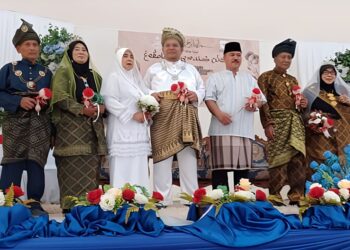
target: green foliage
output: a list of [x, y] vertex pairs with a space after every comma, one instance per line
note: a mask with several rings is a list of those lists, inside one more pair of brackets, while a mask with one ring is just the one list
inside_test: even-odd
[[49, 67], [50, 70], [55, 71], [57, 68], [64, 54], [64, 50], [71, 41], [76, 40], [81, 38], [73, 34], [68, 32], [65, 28], [59, 28], [50, 24], [48, 30], [48, 34], [44, 36], [40, 35], [41, 43], [41, 49], [40, 56], [38, 60], [39, 64]]
[[349, 84], [350, 80], [350, 50], [346, 48], [345, 52], [336, 52], [335, 54], [335, 58], [329, 60], [334, 63], [335, 66], [339, 72], [344, 81], [348, 82]]

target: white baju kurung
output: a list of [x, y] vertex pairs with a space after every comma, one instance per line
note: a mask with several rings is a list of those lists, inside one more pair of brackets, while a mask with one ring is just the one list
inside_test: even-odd
[[109, 154], [110, 174], [110, 182], [113, 187], [119, 188], [127, 183], [140, 185], [149, 188], [148, 156], [150, 153], [150, 148], [148, 128], [145, 124], [137, 122], [132, 118], [135, 113], [140, 111], [137, 105], [137, 102], [143, 94], [142, 87], [142, 79], [137, 83], [138, 72], [133, 72], [124, 70], [124, 72], [112, 72], [102, 86], [101, 92], [104, 98], [106, 108], [108, 112], [107, 125], [107, 141]]
[[[200, 105], [204, 98], [205, 92], [203, 81], [199, 73], [193, 65], [180, 61], [175, 62], [175, 63], [164, 60], [162, 62], [153, 64], [147, 71], [144, 79], [146, 87], [150, 88], [150, 93], [170, 90], [173, 83], [184, 82], [189, 90], [193, 91], [197, 94], [198, 102], [193, 105]], [[190, 147], [187, 147], [176, 154], [179, 165], [181, 187], [182, 191], [192, 194], [198, 187], [197, 172], [197, 162], [195, 150]], [[172, 173], [171, 169], [172, 167], [173, 157], [154, 164], [154, 190], [163, 193], [165, 204], [171, 204], [172, 200], [171, 199]]]

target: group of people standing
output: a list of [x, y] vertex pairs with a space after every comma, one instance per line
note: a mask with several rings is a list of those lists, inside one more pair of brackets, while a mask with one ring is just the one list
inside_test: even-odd
[[[306, 156], [311, 160], [322, 160], [322, 154], [325, 148], [341, 155], [342, 146], [350, 142], [347, 126], [349, 121], [350, 89], [341, 79], [333, 65], [322, 66], [315, 80], [305, 88], [304, 93], [300, 95], [300, 105], [296, 107], [293, 87], [298, 85], [297, 79], [287, 73], [294, 55], [296, 43], [289, 39], [275, 46], [272, 53], [276, 66], [272, 71], [265, 72], [256, 80], [248, 73], [241, 70], [242, 52], [240, 43], [230, 42], [225, 45], [224, 54], [225, 70], [210, 75], [205, 88], [202, 78], [194, 66], [180, 60], [186, 39], [177, 29], [164, 28], [161, 39], [163, 60], [151, 66], [143, 79], [137, 66], [134, 53], [129, 48], [121, 48], [115, 53], [112, 71], [104, 81], [92, 64], [87, 45], [81, 40], [70, 43], [54, 76], [47, 68], [36, 63], [40, 50], [40, 39], [30, 24], [24, 21], [13, 38], [13, 43], [23, 60], [5, 65], [0, 71], [0, 104], [7, 113], [3, 128], [3, 141], [4, 153], [0, 183], [0, 189], [4, 190], [12, 184], [20, 185], [23, 170], [28, 172], [27, 196], [35, 201], [30, 204], [33, 214], [45, 213], [39, 203], [44, 190], [44, 167], [51, 146], [56, 161], [62, 209], [65, 209], [63, 198], [68, 195], [79, 196], [97, 187], [102, 157], [109, 155], [110, 182], [113, 187], [121, 188], [125, 183], [149, 186], [148, 158], [151, 154], [154, 162], [153, 188], [164, 196], [166, 204], [171, 204], [172, 164], [175, 154], [179, 165], [182, 192], [192, 193], [198, 188], [197, 171], [197, 157], [201, 148], [202, 135], [198, 117], [198, 107], [204, 100], [212, 116], [209, 132], [213, 164], [212, 180], [214, 188], [220, 185], [228, 185], [227, 172], [234, 171], [234, 183], [247, 176], [252, 163], [252, 141], [254, 137], [254, 112], [260, 110], [261, 121], [268, 139], [267, 147], [270, 176], [270, 200], [277, 205], [283, 203], [279, 193], [286, 182], [292, 186], [288, 195], [291, 203], [296, 203], [304, 194], [304, 185], [307, 172]], [[305, 132], [303, 115], [315, 109], [330, 114], [336, 121], [334, 126], [337, 130], [330, 139], [318, 134]], [[153, 117], [138, 108], [137, 103], [143, 95], [152, 95], [159, 103], [161, 110]], [[39, 112], [35, 109], [37, 92], [43, 88], [52, 88], [52, 100]], [[185, 83], [185, 104], [171, 88], [174, 83]], [[104, 102], [86, 105], [88, 89], [103, 97]], [[247, 101], [254, 89], [260, 93], [257, 103], [253, 105]], [[149, 138], [146, 124], [152, 119]], [[103, 118], [107, 118], [107, 137], [105, 133]]]

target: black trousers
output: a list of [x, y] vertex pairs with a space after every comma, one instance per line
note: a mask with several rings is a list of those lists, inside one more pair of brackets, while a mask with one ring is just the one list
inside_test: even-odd
[[229, 169], [227, 170], [216, 170], [212, 171], [212, 183], [213, 189], [216, 189], [219, 185], [223, 186], [227, 186], [229, 190], [229, 187], [227, 173], [233, 171], [234, 173], [234, 183], [236, 186], [239, 182], [241, 178], [248, 178], [248, 176], [249, 170], [233, 170]]
[[45, 185], [45, 181], [44, 168], [37, 163], [30, 160], [26, 160], [15, 163], [3, 164], [2, 169], [0, 181], [0, 189], [5, 190], [13, 184], [19, 186], [21, 185], [21, 182], [23, 171], [27, 171], [28, 180], [27, 185], [27, 195], [28, 199], [33, 199], [39, 202], [44, 192]]

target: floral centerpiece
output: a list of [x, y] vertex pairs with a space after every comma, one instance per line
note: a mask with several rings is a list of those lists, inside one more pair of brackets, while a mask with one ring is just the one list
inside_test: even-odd
[[316, 133], [323, 133], [326, 138], [332, 137], [331, 136], [328, 130], [334, 126], [334, 120], [326, 116], [321, 112], [323, 111], [314, 111], [310, 113], [310, 116], [308, 121], [308, 125], [307, 125], [310, 129]]
[[53, 73], [57, 69], [60, 62], [63, 56], [64, 51], [67, 46], [71, 41], [79, 39], [79, 37], [73, 34], [68, 32], [65, 28], [59, 28], [50, 24], [48, 30], [48, 34], [44, 36], [40, 35], [41, 43], [41, 51], [40, 56], [38, 60], [38, 63], [49, 68]]
[[242, 178], [239, 184], [235, 187], [235, 191], [231, 193], [228, 191], [226, 186], [218, 186], [218, 188], [207, 192], [205, 188], [200, 188], [195, 191], [193, 195], [186, 193], [181, 193], [180, 199], [181, 198], [198, 206], [203, 206], [212, 205], [216, 207], [216, 214], [218, 213], [222, 205], [226, 203], [237, 202], [267, 201], [267, 198], [265, 192], [259, 189], [254, 192], [253, 193], [251, 184], [248, 179]]
[[158, 192], [153, 192], [152, 197], [144, 187], [136, 185], [125, 184], [121, 189], [117, 188], [113, 188], [109, 185], [105, 185], [103, 189], [96, 189], [89, 192], [85, 195], [80, 197], [68, 196], [64, 198], [64, 207], [84, 206], [97, 205], [104, 211], [111, 211], [115, 213], [121, 208], [126, 205], [128, 206], [125, 221], [126, 224], [131, 212], [138, 212], [141, 207], [145, 210], [152, 210], [157, 211], [159, 207], [162, 207], [161, 201], [163, 201], [163, 196]]
[[348, 83], [350, 82], [350, 70], [349, 72], [350, 66], [350, 50], [346, 48], [345, 52], [337, 52], [335, 53], [335, 57], [329, 60], [327, 63], [331, 63], [335, 66], [343, 80]]

